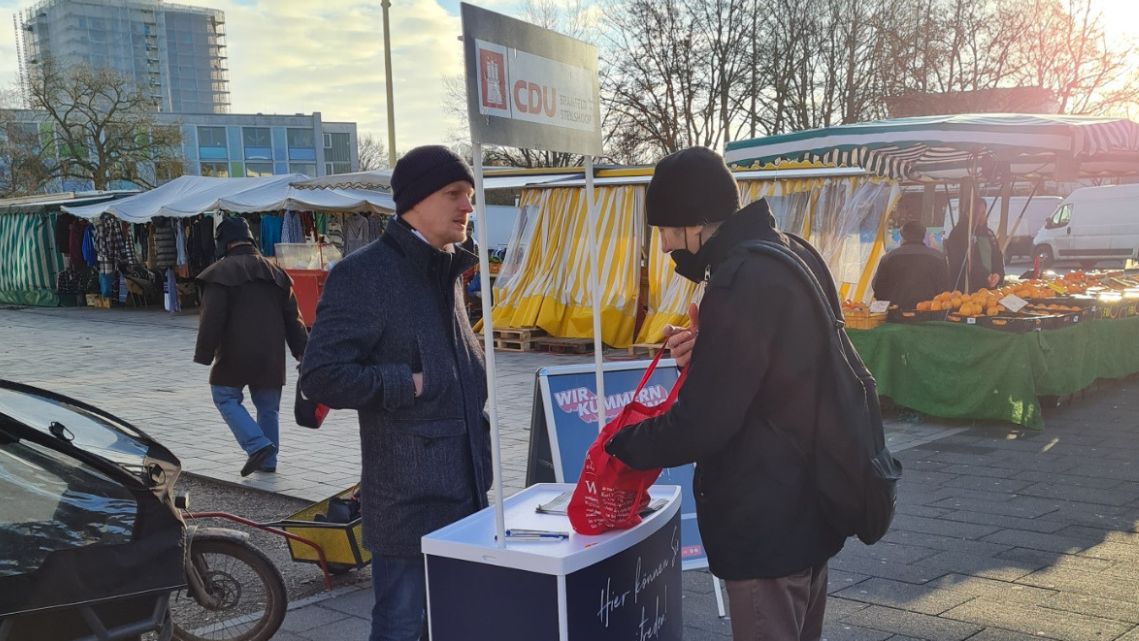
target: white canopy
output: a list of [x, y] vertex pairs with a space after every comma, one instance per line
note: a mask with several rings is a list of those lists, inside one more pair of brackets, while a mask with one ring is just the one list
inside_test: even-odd
[[293, 186], [307, 190], [332, 189], [361, 189], [390, 191], [391, 170], [374, 170], [330, 175], [311, 179], [306, 178], [293, 182]]
[[220, 178], [193, 176], [183, 176], [149, 191], [127, 198], [88, 206], [62, 207], [64, 211], [80, 217], [94, 219], [107, 212], [127, 222], [138, 223], [146, 222], [156, 216], [187, 217], [219, 209], [245, 213], [282, 210], [355, 211], [394, 212], [394, 203], [389, 195], [378, 192], [352, 189], [342, 190], [302, 191], [290, 187], [290, 183], [307, 179], [302, 173], [254, 178]]

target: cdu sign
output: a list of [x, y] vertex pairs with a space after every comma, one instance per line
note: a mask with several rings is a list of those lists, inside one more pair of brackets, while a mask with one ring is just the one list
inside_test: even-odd
[[464, 3], [462, 7], [463, 30], [467, 67], [468, 108], [473, 142], [596, 155], [601, 152], [596, 49], [587, 44], [545, 29]]

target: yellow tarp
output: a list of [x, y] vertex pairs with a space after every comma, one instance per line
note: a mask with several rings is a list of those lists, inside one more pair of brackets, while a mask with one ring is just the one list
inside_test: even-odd
[[[501, 274], [495, 288], [495, 305], [492, 315], [495, 328], [538, 326], [555, 337], [592, 338], [592, 303], [589, 290], [589, 279], [593, 267], [589, 250], [590, 231], [584, 188], [524, 190], [520, 203], [524, 221], [520, 240], [525, 246], [516, 266], [507, 258], [508, 272]], [[602, 340], [610, 346], [625, 347], [632, 342], [636, 313], [640, 253], [644, 241], [643, 186], [596, 187], [595, 192], [599, 208], [602, 299]]]

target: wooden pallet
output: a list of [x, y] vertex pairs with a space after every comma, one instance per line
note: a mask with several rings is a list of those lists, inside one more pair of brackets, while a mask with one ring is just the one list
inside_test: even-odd
[[526, 340], [495, 339], [495, 346], [496, 350], [516, 352], [529, 352], [534, 350], [532, 341]]
[[535, 338], [542, 337], [546, 335], [545, 331], [537, 327], [526, 327], [524, 328], [511, 328], [495, 329], [492, 334], [496, 340], [500, 340], [516, 342], [528, 342]]
[[593, 344], [593, 339], [558, 338], [556, 337], [544, 337], [533, 340], [533, 343], [536, 349], [543, 351], [552, 353], [573, 354], [583, 354], [592, 352]]
[[656, 355], [663, 346], [663, 343], [634, 343], [628, 347], [628, 353], [630, 356], [634, 356], [642, 354], [652, 357]]

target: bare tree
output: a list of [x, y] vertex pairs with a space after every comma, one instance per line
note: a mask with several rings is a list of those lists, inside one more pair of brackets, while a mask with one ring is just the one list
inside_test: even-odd
[[388, 168], [388, 151], [383, 139], [373, 134], [369, 133], [358, 140], [358, 149], [359, 169], [362, 171], [370, 171]]
[[36, 123], [23, 121], [21, 116], [27, 112], [13, 108], [17, 103], [15, 91], [0, 93], [0, 196], [5, 197], [28, 195], [41, 191], [51, 178], [51, 173], [40, 154], [40, 132]]
[[49, 125], [50, 135], [40, 135], [37, 155], [53, 178], [74, 178], [90, 180], [96, 190], [104, 190], [112, 181], [123, 180], [145, 187], [154, 187], [156, 167], [173, 165], [180, 156], [181, 135], [177, 126], [157, 123], [155, 103], [123, 76], [111, 70], [81, 66], [64, 69], [45, 59], [29, 80], [28, 94], [31, 106], [40, 121]]
[[1031, 0], [1023, 5], [1031, 18], [1019, 41], [1025, 67], [1021, 78], [1023, 82], [1047, 88], [1054, 92], [1062, 112], [1097, 114], [1116, 112], [1127, 106], [1133, 106], [1139, 98], [1139, 79], [1135, 77], [1132, 57], [1135, 52], [1134, 43], [1125, 43], [1114, 46], [1108, 42], [1104, 27], [1105, 16], [1095, 9], [1092, 0]]

